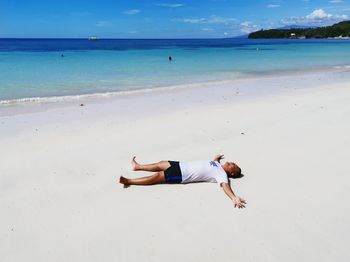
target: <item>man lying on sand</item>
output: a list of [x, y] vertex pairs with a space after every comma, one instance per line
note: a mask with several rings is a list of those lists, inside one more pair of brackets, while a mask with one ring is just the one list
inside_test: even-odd
[[136, 162], [135, 157], [132, 160], [132, 169], [135, 171], [139, 171], [158, 172], [150, 176], [134, 179], [129, 179], [121, 176], [119, 182], [126, 186], [133, 185], [151, 185], [163, 183], [169, 183], [173, 184], [199, 182], [216, 182], [221, 186], [226, 194], [233, 202], [235, 207], [244, 208], [246, 203], [245, 200], [235, 195], [231, 188], [230, 183], [228, 178], [237, 178], [241, 177], [241, 169], [234, 162], [227, 162], [221, 165], [219, 161], [225, 157], [222, 155], [216, 155], [213, 161], [195, 161], [191, 162], [163, 161], [152, 164], [142, 165]]

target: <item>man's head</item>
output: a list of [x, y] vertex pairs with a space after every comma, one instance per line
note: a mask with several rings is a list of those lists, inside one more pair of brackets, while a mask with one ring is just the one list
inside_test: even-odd
[[234, 178], [238, 178], [242, 177], [241, 169], [238, 165], [233, 162], [225, 162], [222, 166], [225, 171], [229, 177]]

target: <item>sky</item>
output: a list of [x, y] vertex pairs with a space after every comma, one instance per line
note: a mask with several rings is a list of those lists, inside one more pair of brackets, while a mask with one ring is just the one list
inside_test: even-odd
[[238, 36], [262, 29], [278, 28], [290, 25], [317, 26], [330, 25], [345, 20], [350, 20], [350, 0], [268, 0], [264, 1], [252, 0], [134, 0], [58, 0], [0, 0], [0, 38], [32, 38], [36, 37], [49, 38], [84, 38], [95, 35], [99, 38], [218, 38]]

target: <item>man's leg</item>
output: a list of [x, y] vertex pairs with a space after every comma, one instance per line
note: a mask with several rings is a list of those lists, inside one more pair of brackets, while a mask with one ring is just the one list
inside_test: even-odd
[[170, 167], [170, 163], [167, 161], [161, 161], [157, 163], [150, 164], [144, 165], [137, 163], [135, 159], [136, 157], [134, 156], [131, 162], [133, 171], [142, 171], [155, 172], [164, 171]]
[[133, 179], [129, 179], [122, 176], [120, 178], [119, 182], [127, 186], [130, 185], [151, 185], [163, 183], [167, 180], [165, 180], [164, 172], [163, 171], [159, 171], [161, 172], [158, 172], [153, 175], [145, 177]]

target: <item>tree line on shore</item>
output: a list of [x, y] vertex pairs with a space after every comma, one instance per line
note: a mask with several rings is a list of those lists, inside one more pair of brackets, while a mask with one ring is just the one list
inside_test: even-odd
[[250, 38], [309, 38], [331, 38], [346, 37], [350, 37], [350, 21], [344, 21], [330, 26], [314, 28], [302, 28], [280, 29], [276, 29], [262, 30], [251, 33], [247, 36]]

